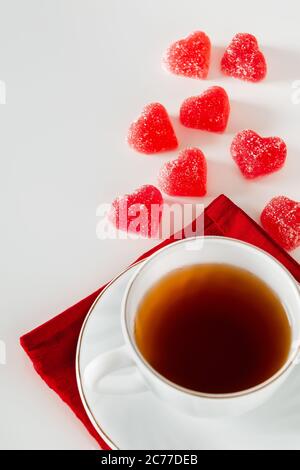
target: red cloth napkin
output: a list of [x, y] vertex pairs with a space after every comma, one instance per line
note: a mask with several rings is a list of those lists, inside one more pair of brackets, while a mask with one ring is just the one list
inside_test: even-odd
[[[109, 447], [97, 433], [84, 410], [79, 394], [76, 382], [75, 367], [75, 357], [77, 342], [83, 321], [95, 299], [104, 287], [103, 285], [95, 292], [54, 318], [25, 335], [20, 340], [22, 346], [32, 361], [37, 372], [47, 384], [51, 388], [66, 402], [90, 433], [97, 441], [102, 449], [109, 449]], [[300, 282], [300, 265], [292, 258], [267, 235], [263, 229], [229, 199], [222, 194], [205, 209], [204, 218], [204, 229], [205, 235], [214, 235], [230, 237], [242, 240], [257, 246], [272, 254], [291, 272], [298, 282]], [[141, 256], [139, 260], [145, 258], [158, 249], [174, 241], [174, 236], [159, 244], [154, 248]], [[196, 225], [194, 220], [192, 227]]]

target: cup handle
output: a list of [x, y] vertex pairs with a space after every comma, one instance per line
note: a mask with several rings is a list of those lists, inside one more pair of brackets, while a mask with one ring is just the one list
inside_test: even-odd
[[[139, 393], [147, 391], [148, 389], [141, 375], [135, 366], [134, 362], [131, 358], [128, 352], [127, 346], [124, 345], [116, 349], [109, 351], [98, 356], [87, 365], [84, 371], [83, 379], [86, 386], [90, 389], [99, 392], [109, 394], [124, 394]], [[117, 375], [111, 375], [114, 371], [134, 366], [134, 368], [131, 372]], [[109, 380], [102, 380], [109, 376]]]

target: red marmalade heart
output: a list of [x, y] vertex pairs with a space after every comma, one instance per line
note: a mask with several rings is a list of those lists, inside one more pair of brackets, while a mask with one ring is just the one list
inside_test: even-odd
[[161, 169], [158, 178], [160, 189], [167, 194], [173, 196], [184, 196], [197, 197], [206, 195], [207, 169], [206, 159], [204, 155], [198, 148], [189, 148], [182, 151], [176, 160], [166, 162]]
[[148, 154], [160, 152], [174, 149], [178, 147], [178, 142], [174, 130], [167, 112], [163, 105], [159, 103], [153, 103], [145, 106], [140, 117], [134, 122], [131, 125], [128, 132], [128, 143], [137, 151]]
[[180, 120], [183, 125], [187, 127], [214, 132], [221, 132], [225, 131], [228, 121], [230, 110], [230, 106], [228, 96], [225, 90], [221, 87], [217, 86], [212, 86], [199, 96], [187, 98], [180, 107]]
[[285, 249], [290, 250], [297, 248], [300, 244], [300, 203], [292, 200], [284, 196], [279, 196], [272, 199], [265, 207], [261, 215], [261, 222], [266, 231]]
[[168, 49], [163, 59], [163, 63], [168, 70], [176, 75], [180, 75], [192, 78], [203, 79], [207, 78], [210, 63], [211, 45], [210, 40], [204, 32], [198, 31], [172, 44]]
[[238, 33], [232, 40], [225, 52], [221, 61], [221, 69], [225, 75], [230, 76], [244, 80], [255, 82], [262, 80], [266, 75], [267, 71], [267, 67], [264, 55], [260, 50], [256, 39], [253, 35], [245, 33]]
[[114, 200], [108, 214], [108, 220], [119, 230], [132, 233], [135, 235], [143, 237], [156, 237], [158, 233], [160, 223], [162, 215], [163, 205], [163, 199], [160, 191], [155, 186], [149, 185], [144, 185], [136, 190], [132, 193], [121, 196]]
[[270, 137], [264, 138], [259, 136], [258, 134], [251, 130], [244, 130], [235, 136], [231, 145], [231, 155], [239, 167], [241, 172], [246, 178], [251, 179], [274, 172], [282, 168], [285, 162], [287, 153], [287, 148], [285, 142], [278, 137]]

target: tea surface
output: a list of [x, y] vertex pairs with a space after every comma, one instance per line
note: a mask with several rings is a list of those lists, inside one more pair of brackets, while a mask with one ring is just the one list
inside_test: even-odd
[[136, 317], [135, 330], [136, 343], [142, 355], [155, 370], [174, 383], [189, 389], [205, 393], [230, 393], [245, 390], [264, 382], [280, 369], [286, 360], [290, 349], [291, 337], [291, 330], [288, 318], [284, 308], [276, 294], [259, 278], [247, 271], [230, 265], [214, 264], [192, 265], [173, 271], [157, 282], [148, 292], [140, 304]]

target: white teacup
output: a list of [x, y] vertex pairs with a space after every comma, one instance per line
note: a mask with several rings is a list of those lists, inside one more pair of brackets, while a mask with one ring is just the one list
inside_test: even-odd
[[[84, 374], [85, 383], [90, 387], [96, 387], [101, 391], [101, 379], [116, 370], [133, 365], [137, 366], [138, 373], [122, 375], [121, 388], [112, 392], [127, 393], [139, 392], [150, 388], [156, 395], [167, 403], [192, 416], [207, 417], [233, 416], [242, 414], [255, 408], [265, 402], [285, 380], [299, 361], [300, 353], [300, 293], [296, 282], [289, 272], [274, 258], [265, 252], [251, 245], [232, 239], [221, 237], [196, 237], [175, 242], [158, 251], [146, 260], [135, 273], [128, 286], [124, 296], [121, 314], [122, 330], [125, 342], [125, 346], [98, 356], [87, 367]], [[292, 340], [289, 355], [283, 367], [274, 375], [266, 381], [250, 389], [235, 393], [221, 394], [212, 394], [202, 393], [187, 389], [171, 382], [152, 368], [142, 356], [136, 345], [134, 331], [136, 313], [139, 305], [149, 288], [163, 276], [177, 268], [201, 263], [217, 263], [230, 264], [250, 271], [268, 284], [278, 295], [285, 309], [290, 322], [292, 333]]]

